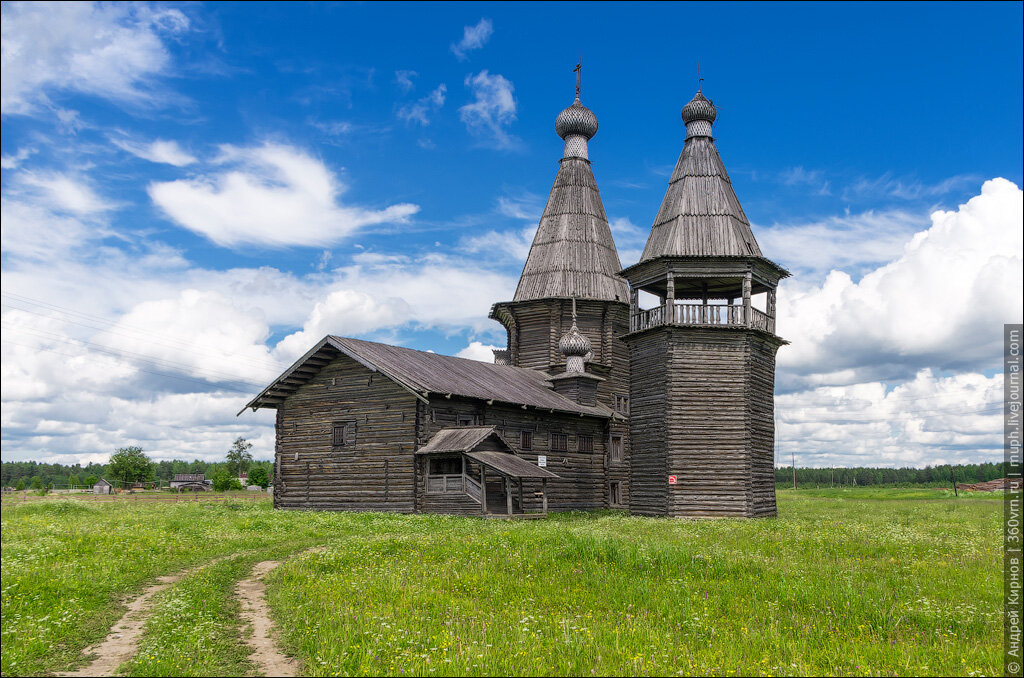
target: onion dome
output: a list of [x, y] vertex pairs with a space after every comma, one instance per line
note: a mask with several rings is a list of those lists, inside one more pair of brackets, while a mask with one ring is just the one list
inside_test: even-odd
[[691, 101], [683, 107], [681, 114], [683, 121], [688, 124], [695, 121], [702, 120], [712, 123], [716, 120], [717, 113], [716, 109], [711, 101], [704, 97], [702, 93], [698, 91]]
[[585, 373], [584, 358], [591, 353], [591, 341], [581, 333], [576, 325], [574, 312], [573, 322], [569, 331], [559, 339], [559, 350], [566, 358], [566, 372], [573, 373]]
[[589, 109], [582, 105], [578, 97], [573, 104], [562, 111], [555, 120], [555, 132], [563, 139], [575, 135], [583, 136], [589, 141], [598, 131], [598, 121], [595, 114]]
[[559, 345], [559, 350], [565, 357], [583, 357], [591, 352], [591, 341], [579, 331], [575, 321], [574, 321], [569, 331], [560, 338]]

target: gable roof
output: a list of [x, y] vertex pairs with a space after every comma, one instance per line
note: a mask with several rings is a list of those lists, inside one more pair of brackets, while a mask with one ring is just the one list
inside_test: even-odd
[[452, 452], [466, 452], [472, 450], [493, 434], [505, 447], [510, 448], [507, 442], [498, 434], [494, 426], [483, 426], [481, 427], [450, 427], [444, 428], [437, 432], [427, 444], [417, 450], [415, 454], [426, 454]]
[[618, 274], [621, 265], [595, 179], [588, 160], [576, 157], [567, 157], [562, 160], [532, 244], [513, 301], [567, 297], [628, 302], [628, 285]]
[[254, 410], [263, 407], [274, 408], [316, 374], [322, 367], [341, 354], [346, 355], [372, 371], [381, 373], [423, 401], [429, 393], [460, 396], [536, 408], [545, 410], [609, 418], [613, 417], [613, 412], [603, 405], [585, 406], [553, 391], [545, 373], [533, 369], [505, 366], [354, 339], [329, 335], [322, 340], [244, 407]]
[[[559, 476], [516, 455], [516, 451], [497, 431], [495, 427], [469, 427], [445, 428], [438, 431], [426, 445], [418, 449], [415, 454], [460, 453], [505, 475], [520, 478], [559, 478]], [[493, 436], [509, 451], [505, 452], [490, 450], [474, 450], [483, 442]]]

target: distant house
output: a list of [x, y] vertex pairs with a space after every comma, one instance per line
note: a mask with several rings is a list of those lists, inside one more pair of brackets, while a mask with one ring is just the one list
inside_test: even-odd
[[92, 492], [95, 494], [100, 494], [104, 495], [113, 493], [113, 485], [104, 479], [99, 479], [92, 487]]
[[170, 489], [178, 491], [205, 491], [210, 489], [210, 481], [207, 481], [204, 474], [176, 474], [170, 482]]

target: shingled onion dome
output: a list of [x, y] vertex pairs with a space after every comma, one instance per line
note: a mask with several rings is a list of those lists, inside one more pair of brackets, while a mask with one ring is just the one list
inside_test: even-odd
[[595, 114], [588, 108], [582, 105], [577, 95], [573, 104], [562, 111], [555, 120], [555, 131], [565, 142], [565, 150], [563, 154], [563, 158], [575, 157], [588, 159], [588, 149], [587, 142], [597, 133], [599, 125]]
[[712, 125], [717, 116], [717, 110], [711, 101], [704, 97], [699, 90], [691, 101], [682, 108], [681, 115], [683, 120], [686, 125], [687, 137], [702, 136], [712, 136]]
[[591, 341], [580, 332], [574, 319], [570, 330], [559, 339], [559, 350], [566, 358], [566, 372], [585, 372], [584, 359], [591, 351]]

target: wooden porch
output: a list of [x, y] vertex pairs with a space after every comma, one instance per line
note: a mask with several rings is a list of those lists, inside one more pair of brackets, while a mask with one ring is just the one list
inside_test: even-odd
[[[462, 506], [457, 513], [477, 513], [483, 517], [500, 519], [545, 518], [548, 509], [547, 480], [558, 476], [517, 455], [513, 447], [490, 427], [473, 427], [469, 428], [442, 429], [427, 446], [416, 453], [425, 459], [425, 487], [428, 497], [460, 499]], [[474, 511], [466, 509], [474, 505], [480, 507]], [[454, 508], [454, 502], [444, 500]]]

